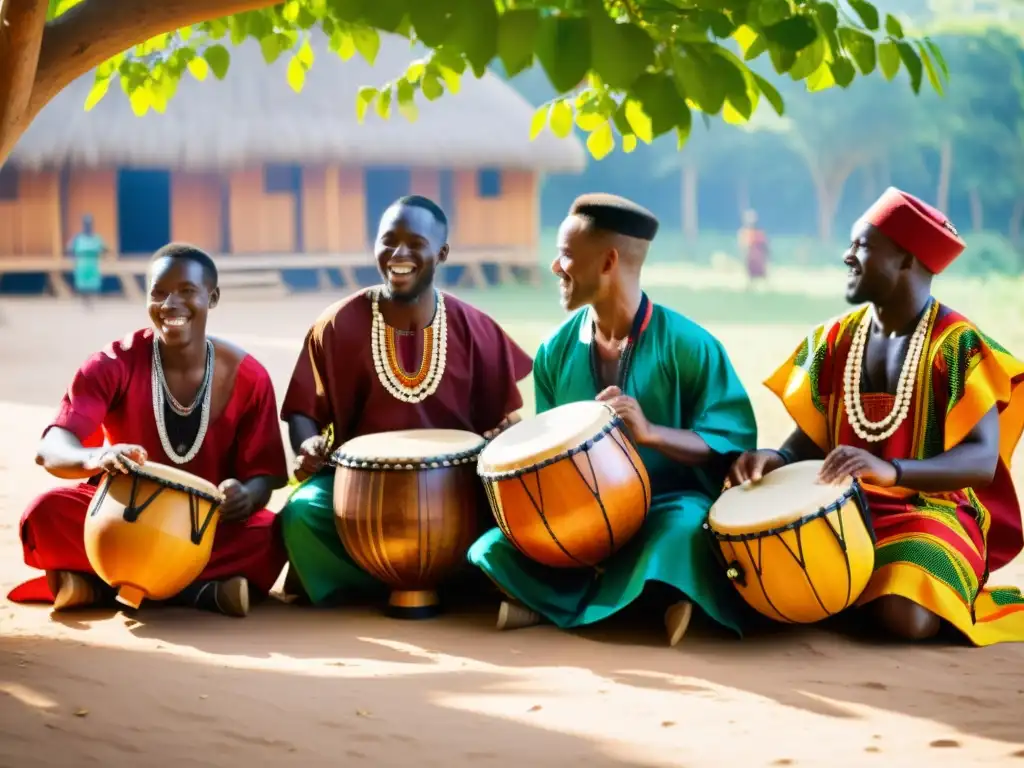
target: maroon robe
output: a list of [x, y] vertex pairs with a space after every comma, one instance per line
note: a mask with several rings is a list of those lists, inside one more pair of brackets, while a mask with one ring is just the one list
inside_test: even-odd
[[[532, 360], [487, 314], [445, 292], [447, 316], [447, 357], [443, 377], [435, 393], [418, 404], [396, 400], [378, 380], [371, 349], [372, 305], [367, 291], [359, 292], [327, 307], [308, 332], [283, 402], [281, 417], [285, 420], [297, 413], [311, 418], [321, 430], [333, 424], [335, 446], [363, 434], [410, 429], [459, 429], [481, 434], [498, 426], [506, 416], [524, 405], [516, 383], [531, 374]], [[405, 370], [418, 370], [422, 354], [422, 332], [398, 335], [395, 342]]]
[[[60, 405], [56, 418], [47, 428], [60, 427], [74, 434], [86, 447], [100, 447], [104, 442], [142, 445], [151, 461], [174, 466], [217, 485], [230, 478], [244, 482], [258, 476], [288, 477], [288, 469], [276, 411], [276, 401], [270, 377], [264, 367], [251, 356], [245, 356], [238, 366], [230, 397], [221, 414], [211, 419], [201, 450], [188, 464], [174, 465], [162, 448], [154, 416], [151, 384], [153, 329], [139, 330], [90, 357], [76, 373]], [[25, 564], [38, 569], [94, 573], [85, 551], [83, 532], [87, 509], [98, 487], [98, 477], [87, 482], [52, 489], [33, 501], [23, 515], [20, 528]], [[200, 580], [220, 580], [240, 575], [246, 577], [255, 589], [268, 593], [287, 562], [275, 514], [266, 509], [257, 511], [242, 523], [218, 523], [210, 561]], [[14, 602], [53, 602], [53, 595], [43, 576], [16, 587], [8, 597]]]

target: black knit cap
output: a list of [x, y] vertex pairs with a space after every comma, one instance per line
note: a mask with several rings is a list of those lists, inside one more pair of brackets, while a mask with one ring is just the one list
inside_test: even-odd
[[594, 228], [648, 241], [652, 241], [657, 234], [659, 223], [656, 217], [645, 208], [623, 197], [601, 193], [593, 193], [580, 196], [572, 204], [569, 215], [576, 215], [589, 220]]

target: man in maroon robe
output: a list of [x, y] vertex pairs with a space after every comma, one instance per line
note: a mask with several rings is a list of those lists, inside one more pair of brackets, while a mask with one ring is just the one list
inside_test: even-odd
[[197, 581], [171, 601], [238, 617], [248, 614], [251, 588], [264, 595], [271, 589], [286, 561], [274, 514], [265, 509], [272, 492], [287, 483], [287, 461], [278, 425], [276, 400], [268, 373], [257, 360], [232, 344], [206, 336], [207, 314], [219, 301], [216, 266], [208, 255], [193, 247], [172, 244], [155, 253], [150, 269], [148, 311], [153, 327], [136, 331], [91, 356], [75, 374], [52, 423], [45, 429], [36, 461], [56, 478], [85, 481], [49, 490], [30, 504], [23, 516], [20, 529], [26, 565], [46, 571], [46, 575], [20, 585], [8, 597], [14, 602], [52, 602], [55, 610], [110, 603], [114, 592], [97, 578], [85, 551], [83, 533], [87, 510], [105, 472], [124, 471], [126, 459], [144, 466], [147, 460], [176, 466], [219, 487], [224, 497], [210, 561]]
[[[530, 374], [533, 360], [488, 316], [470, 305], [434, 288], [434, 270], [448, 258], [448, 221], [439, 207], [427, 198], [415, 196], [400, 199], [383, 214], [374, 252], [384, 285], [359, 292], [327, 308], [309, 330], [282, 406], [282, 419], [288, 423], [291, 442], [297, 456], [297, 475], [310, 478], [295, 492], [281, 513], [283, 535], [291, 566], [289, 591], [302, 589], [314, 604], [379, 592], [382, 586], [357, 566], [342, 545], [334, 523], [333, 471], [324, 467], [330, 450], [359, 435], [409, 429], [457, 429], [490, 436], [511, 423], [523, 402], [516, 383]], [[334, 436], [330, 442], [324, 434], [330, 426]]]

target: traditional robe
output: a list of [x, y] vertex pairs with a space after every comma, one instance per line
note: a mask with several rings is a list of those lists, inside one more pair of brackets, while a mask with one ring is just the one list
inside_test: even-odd
[[[722, 571], [702, 525], [713, 501], [720, 495], [731, 458], [756, 445], [756, 422], [749, 398], [720, 342], [700, 326], [668, 308], [653, 304], [649, 320], [636, 339], [631, 365], [620, 389], [637, 400], [650, 423], [672, 428], [694, 430], [708, 445], [716, 458], [700, 469], [681, 465], [652, 449], [638, 449], [652, 483], [652, 505], [646, 522], [634, 539], [602, 565], [599, 574], [589, 569], [557, 569], [540, 565], [522, 555], [497, 527], [489, 531], [472, 546], [468, 557], [509, 595], [562, 628], [591, 624], [614, 614], [638, 598], [648, 583], [660, 582], [678, 589], [716, 621], [740, 633], [749, 613]], [[591, 363], [593, 324], [589, 308], [576, 312], [540, 347], [533, 366], [538, 413], [570, 402], [592, 399], [605, 387], [596, 380]]]
[[[163, 450], [154, 417], [151, 381], [153, 330], [147, 329], [135, 332], [88, 358], [73, 378], [54, 419], [47, 429], [58, 426], [74, 434], [85, 446], [97, 447], [106, 442], [137, 444], [145, 449], [151, 462], [174, 465]], [[258, 476], [288, 477], [287, 460], [277, 418], [277, 407], [271, 380], [265, 368], [252, 356], [244, 357], [238, 367], [229, 400], [220, 415], [212, 415], [202, 447], [194, 458], [179, 467], [216, 485], [231, 478], [244, 482]], [[99, 485], [100, 475], [86, 482], [52, 489], [34, 500], [23, 515], [20, 527], [25, 563], [33, 568], [94, 573], [85, 552], [83, 532], [87, 509]], [[269, 592], [287, 561], [277, 528], [276, 514], [262, 509], [240, 523], [220, 523], [215, 534], [211, 559], [199, 580], [221, 580], [239, 575], [246, 577], [256, 591]], [[15, 602], [53, 602], [53, 594], [42, 577], [18, 586], [8, 597]]]
[[[877, 538], [876, 570], [858, 605], [863, 605], [884, 595], [899, 595], [921, 605], [952, 624], [977, 645], [1024, 639], [1024, 598], [1016, 587], [986, 587], [989, 573], [1010, 562], [1022, 549], [1021, 512], [1010, 473], [1010, 460], [1024, 428], [1024, 364], [956, 312], [934, 301], [930, 310], [927, 345], [922, 355], [908, 417], [892, 437], [876, 443], [863, 442], [851, 428], [844, 406], [844, 371], [853, 335], [868, 308], [863, 308], [815, 328], [765, 385], [779, 397], [796, 423], [826, 453], [839, 445], [857, 446], [885, 459], [925, 460], [955, 447], [993, 406], [999, 407], [1000, 457], [994, 480], [989, 486], [944, 493], [920, 493], [912, 489], [865, 487]], [[892, 410], [894, 396], [884, 393], [864, 393], [863, 406], [868, 420], [879, 421]]]
[[[359, 435], [409, 429], [457, 429], [481, 434], [497, 426], [509, 414], [523, 407], [517, 383], [531, 373], [532, 359], [485, 313], [445, 293], [448, 329], [446, 364], [438, 390], [418, 404], [397, 400], [380, 384], [371, 353], [372, 309], [367, 290], [329, 306], [309, 330], [282, 405], [282, 420], [299, 413], [312, 419], [321, 430], [332, 428], [335, 447]], [[333, 506], [334, 471], [327, 469], [300, 485], [281, 513], [284, 539], [292, 566], [312, 602], [321, 603], [327, 599], [363, 597], [384, 587], [359, 568], [345, 551], [336, 529]], [[394, 333], [396, 354], [404, 371], [417, 371], [423, 358], [423, 333]]]

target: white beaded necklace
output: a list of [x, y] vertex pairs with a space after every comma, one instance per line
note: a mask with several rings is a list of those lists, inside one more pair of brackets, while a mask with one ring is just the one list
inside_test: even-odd
[[[195, 458], [203, 444], [209, 424], [213, 388], [214, 348], [211, 341], [207, 339], [207, 358], [204, 379], [195, 402], [201, 401], [200, 423], [198, 431], [190, 449], [183, 455], [178, 454], [172, 445], [167, 432], [165, 418], [165, 406], [166, 398], [170, 397], [174, 404], [180, 406], [170, 393], [164, 376], [158, 338], [154, 334], [151, 378], [152, 400], [158, 435], [164, 452], [171, 461], [179, 465], [187, 464]], [[195, 403], [188, 409], [190, 413], [196, 407]], [[173, 409], [180, 414], [179, 408]]]
[[[435, 290], [436, 308], [431, 325], [432, 345], [427, 371], [422, 381], [411, 387], [405, 384], [392, 366], [388, 353], [387, 335], [388, 329], [379, 307], [380, 289], [371, 292], [372, 316], [371, 344], [374, 366], [381, 385], [395, 398], [401, 401], [411, 403], [419, 403], [436, 392], [445, 371], [447, 343], [447, 324], [445, 303], [443, 294]], [[397, 347], [394, 352], [397, 358]]]
[[868, 335], [872, 320], [872, 313], [867, 311], [853, 336], [844, 371], [844, 405], [851, 426], [858, 437], [870, 443], [885, 441], [894, 434], [908, 417], [916, 378], [926, 341], [926, 336], [932, 311], [924, 312], [910, 340], [901, 371], [893, 407], [889, 414], [880, 421], [873, 422], [868, 419], [863, 409], [861, 391], [862, 373]]

